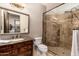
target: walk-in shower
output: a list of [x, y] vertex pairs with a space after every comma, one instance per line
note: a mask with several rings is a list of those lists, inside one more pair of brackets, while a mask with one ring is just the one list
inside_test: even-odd
[[79, 26], [79, 22], [78, 17], [79, 13], [79, 9], [72, 9], [75, 7], [79, 5], [79, 4], [71, 3], [68, 4], [67, 2], [66, 4], [62, 4], [62, 5], [54, 9], [53, 9], [50, 11], [46, 13], [44, 13], [43, 28], [43, 39], [44, 45], [45, 43], [48, 47], [48, 52], [52, 53], [53, 55], [64, 56], [70, 56], [71, 55], [72, 45], [72, 32], [74, 28], [78, 28]]

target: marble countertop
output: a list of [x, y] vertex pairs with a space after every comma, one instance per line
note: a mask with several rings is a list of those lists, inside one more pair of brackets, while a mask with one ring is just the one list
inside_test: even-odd
[[23, 38], [25, 40], [21, 40], [19, 41], [20, 40], [17, 41], [4, 43], [0, 43], [0, 46], [8, 45], [18, 43], [22, 42], [27, 41], [33, 40], [34, 39], [29, 36], [27, 36]]

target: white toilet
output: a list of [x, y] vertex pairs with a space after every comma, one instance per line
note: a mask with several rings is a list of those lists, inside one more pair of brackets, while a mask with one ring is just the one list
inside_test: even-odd
[[41, 56], [46, 56], [47, 50], [48, 52], [48, 47], [42, 43], [42, 38], [40, 37], [38, 37], [34, 39], [34, 44], [37, 48], [37, 54]]

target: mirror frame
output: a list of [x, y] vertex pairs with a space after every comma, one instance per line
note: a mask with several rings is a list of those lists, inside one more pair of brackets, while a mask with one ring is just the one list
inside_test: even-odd
[[1, 9], [13, 12], [21, 14], [28, 16], [28, 32], [26, 33], [20, 33], [22, 32], [16, 33], [0, 33], [1, 34], [29, 34], [30, 32], [30, 15], [25, 13], [13, 10], [6, 8], [0, 6], [0, 10]]

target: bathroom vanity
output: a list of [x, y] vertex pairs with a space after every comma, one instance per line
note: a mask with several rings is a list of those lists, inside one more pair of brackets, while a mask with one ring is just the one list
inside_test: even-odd
[[0, 56], [32, 56], [33, 54], [33, 39], [31, 37], [27, 36], [27, 37], [23, 39], [25, 40], [12, 41], [14, 42], [10, 41], [12, 42], [0, 43]]
[[[33, 39], [31, 37], [27, 36], [24, 38], [25, 37], [21, 38], [20, 39], [20, 34], [24, 34], [26, 35], [29, 34], [29, 29], [30, 19], [30, 15], [22, 12], [20, 12], [16, 10], [9, 9], [2, 7], [0, 7], [0, 51], [0, 56], [32, 56], [33, 54]], [[13, 37], [13, 39], [9, 39], [7, 38], [9, 37], [12, 38]], [[6, 36], [8, 35], [10, 36], [6, 37], [5, 36], [6, 34]], [[15, 35], [15, 36], [10, 37], [12, 36], [11, 35]], [[16, 36], [18, 33], [18, 37]], [[5, 37], [1, 37], [2, 36], [3, 36]], [[23, 36], [25, 35], [23, 35], [21, 35]]]

